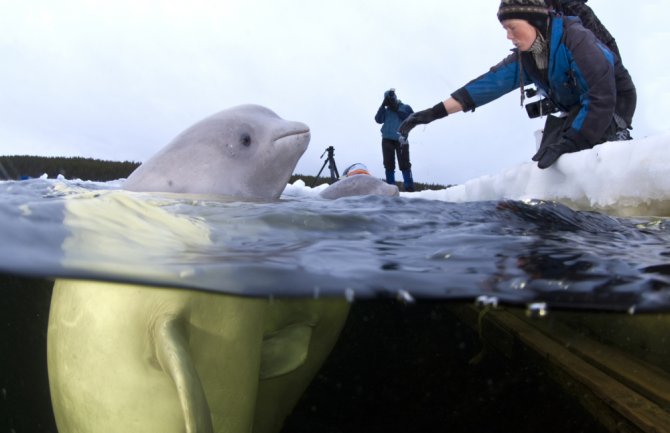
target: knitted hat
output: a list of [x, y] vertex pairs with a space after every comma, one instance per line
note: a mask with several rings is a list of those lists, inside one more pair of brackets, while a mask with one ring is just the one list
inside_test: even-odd
[[498, 14], [498, 18], [500, 22], [510, 19], [522, 19], [527, 21], [532, 25], [542, 31], [542, 33], [546, 33], [549, 10], [544, 0], [502, 0], [499, 7]]
[[348, 177], [350, 176], [362, 174], [366, 175], [370, 175], [370, 174], [365, 165], [361, 163], [355, 163], [347, 168], [344, 172], [344, 176]]

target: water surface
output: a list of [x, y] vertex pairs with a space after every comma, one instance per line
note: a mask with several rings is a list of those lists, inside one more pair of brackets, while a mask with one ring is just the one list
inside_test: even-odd
[[213, 197], [135, 193], [118, 190], [118, 184], [36, 179], [25, 181], [0, 182], [1, 273], [48, 278], [85, 278], [197, 289], [252, 296], [278, 296], [301, 297], [344, 296], [350, 299], [393, 297], [408, 301], [419, 299], [446, 300], [480, 300], [484, 302], [518, 304], [545, 303], [551, 308], [590, 309], [636, 312], [668, 309], [670, 290], [670, 228], [666, 219], [616, 218], [594, 212], [577, 212], [554, 202], [491, 201], [456, 203], [407, 197], [353, 197], [324, 201], [316, 193], [286, 194], [277, 202], [262, 203]]

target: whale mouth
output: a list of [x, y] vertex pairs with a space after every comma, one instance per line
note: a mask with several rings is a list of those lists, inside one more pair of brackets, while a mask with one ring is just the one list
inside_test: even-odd
[[280, 145], [285, 142], [292, 141], [301, 141], [310, 139], [310, 129], [308, 128], [295, 131], [289, 131], [278, 136], [274, 140], [275, 144], [279, 144]]

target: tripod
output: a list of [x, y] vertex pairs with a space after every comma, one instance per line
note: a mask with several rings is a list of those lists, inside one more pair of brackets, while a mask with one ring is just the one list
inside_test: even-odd
[[322, 159], [327, 152], [328, 156], [317, 175], [312, 183], [311, 187], [313, 187], [317, 181], [321, 173], [324, 169], [327, 163], [330, 171], [331, 182], [335, 182], [339, 179], [339, 175], [334, 158], [334, 146], [329, 146], [320, 157]]

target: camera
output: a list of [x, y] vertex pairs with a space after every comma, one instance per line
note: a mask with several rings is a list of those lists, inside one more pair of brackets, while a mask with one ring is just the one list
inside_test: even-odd
[[525, 95], [527, 98], [531, 98], [535, 96], [539, 93], [537, 89], [532, 87], [530, 88], [526, 88], [524, 89]]
[[526, 105], [525, 108], [530, 119], [535, 118], [542, 116], [558, 112], [559, 110], [549, 98], [544, 98], [540, 100]]

